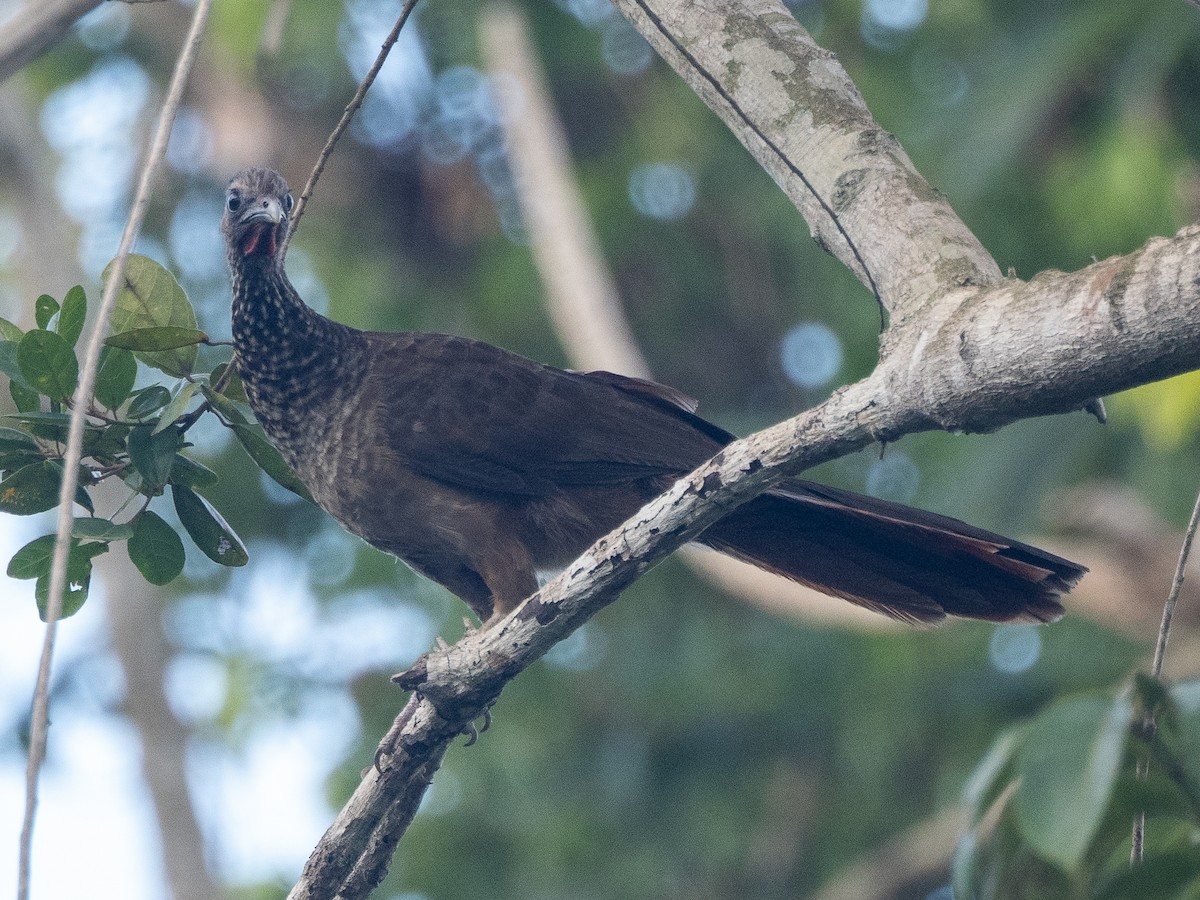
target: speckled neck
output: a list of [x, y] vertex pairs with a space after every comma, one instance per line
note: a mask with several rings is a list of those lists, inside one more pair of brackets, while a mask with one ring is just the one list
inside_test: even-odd
[[294, 469], [321, 433], [322, 411], [351, 393], [361, 381], [366, 367], [365, 340], [360, 332], [319, 315], [304, 304], [287, 277], [280, 260], [264, 254], [230, 257], [233, 285], [232, 327], [236, 365], [244, 382], [251, 407], [267, 433]]

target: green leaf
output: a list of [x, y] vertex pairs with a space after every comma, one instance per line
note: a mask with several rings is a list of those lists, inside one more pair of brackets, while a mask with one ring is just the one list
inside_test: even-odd
[[126, 440], [131, 429], [129, 425], [122, 423], [112, 423], [96, 428], [91, 427], [85, 428], [83, 448], [85, 456], [94, 456], [97, 460], [110, 464], [117, 461], [117, 457], [126, 453]]
[[[248, 398], [242, 381], [236, 367], [229, 378], [228, 382], [220, 393], [232, 400], [239, 403], [248, 403]], [[223, 376], [225, 372], [232, 364], [224, 362], [217, 365], [210, 374], [210, 384], [215, 385]]]
[[37, 442], [28, 432], [14, 428], [0, 426], [0, 452], [25, 449], [37, 452], [38, 448]]
[[175, 395], [165, 408], [157, 424], [154, 428], [154, 433], [159, 433], [176, 421], [186, 410], [199, 387], [198, 382], [183, 382]]
[[12, 472], [27, 465], [37, 463], [45, 459], [41, 454], [27, 451], [11, 451], [7, 452], [0, 452], [0, 478], [6, 473]]
[[1014, 801], [1018, 825], [1026, 840], [1039, 855], [1072, 873], [1078, 869], [1107, 808], [1126, 744], [1133, 707], [1125, 692], [1113, 700], [1088, 697], [1063, 699], [1036, 717], [1017, 758], [1017, 774], [1022, 780]]
[[[72, 544], [66, 574], [66, 580], [60, 618], [66, 618], [76, 613], [81, 608], [88, 596], [92, 566], [92, 559], [96, 556], [108, 551], [108, 543], [92, 543], [81, 546]], [[35, 596], [40, 616], [45, 622], [48, 605], [49, 588], [49, 573], [36, 579]]]
[[1194, 847], [1147, 854], [1141, 863], [1120, 872], [1094, 895], [1095, 900], [1144, 900], [1148, 898], [1195, 897], [1195, 891], [1185, 894], [1179, 893], [1200, 877], [1200, 854]]
[[136, 391], [131, 395], [132, 399], [126, 413], [133, 419], [143, 419], [152, 415], [170, 402], [171, 396], [170, 391], [162, 385], [153, 385]]
[[35, 390], [13, 379], [10, 383], [9, 388], [10, 394], [17, 409], [22, 412], [36, 411], [40, 405], [40, 394]]
[[1003, 731], [992, 744], [987, 753], [969, 777], [963, 789], [964, 799], [971, 815], [971, 823], [976, 826], [1015, 777], [1016, 756], [1028, 732], [1028, 725], [1023, 723]]
[[[44, 621], [49, 587], [49, 576], [55, 544], [55, 534], [48, 534], [33, 540], [17, 551], [8, 565], [7, 574], [14, 579], [37, 579], [38, 583], [35, 590], [40, 614]], [[78, 610], [86, 598], [91, 570], [91, 559], [108, 550], [106, 542], [81, 545], [73, 540], [69, 551], [67, 570], [67, 589], [64, 594], [62, 617], [71, 615]]]
[[34, 329], [25, 335], [17, 347], [17, 359], [21, 370], [29, 384], [53, 400], [62, 400], [70, 397], [76, 387], [79, 372], [77, 359], [71, 346], [60, 334]]
[[55, 328], [56, 332], [73, 348], [76, 344], [82, 332], [86, 318], [87, 306], [86, 297], [82, 286], [77, 285], [71, 288], [65, 295]]
[[[52, 564], [56, 535], [52, 533], [34, 539], [16, 552], [10, 561], [7, 570], [7, 576], [20, 580], [29, 580], [48, 575]], [[85, 559], [91, 559], [105, 550], [82, 546], [73, 540], [70, 551], [69, 566]]]
[[225, 418], [233, 426], [250, 424], [247, 418], [229, 397], [212, 389], [210, 385], [202, 385], [201, 388], [206, 399], [215, 411]]
[[87, 517], [74, 518], [72, 534], [74, 538], [86, 541], [110, 541], [127, 540], [132, 536], [133, 526], [128, 523], [115, 523], [103, 518]]
[[16, 384], [28, 391], [36, 393], [36, 388], [26, 379], [26, 375], [22, 372], [18, 358], [18, 344], [7, 340], [0, 342], [0, 372], [8, 376], [12, 384]]
[[8, 565], [6, 573], [9, 577], [20, 580], [33, 579], [49, 573], [56, 535], [48, 533], [28, 543], [14, 554]]
[[131, 431], [127, 439], [127, 447], [131, 463], [141, 476], [143, 493], [158, 494], [169, 479], [176, 454], [181, 444], [179, 431], [175, 429], [155, 433], [150, 426], [138, 426]]
[[207, 488], [216, 485], [219, 481], [218, 475], [210, 469], [181, 454], [177, 453], [174, 460], [170, 478], [170, 482], [175, 485], [182, 485], [192, 488]]
[[126, 350], [112, 347], [104, 347], [101, 351], [94, 392], [97, 399], [102, 405], [111, 410], [115, 410], [129, 397], [136, 379], [137, 371], [137, 364], [133, 354]]
[[213, 561], [221, 565], [232, 567], [243, 566], [248, 562], [248, 554], [241, 540], [220, 515], [205, 499], [186, 487], [176, 484], [171, 487], [175, 508], [184, 527], [198, 548]]
[[49, 295], [43, 294], [36, 299], [35, 304], [35, 319], [38, 329], [46, 329], [54, 315], [59, 311], [60, 307], [57, 301]]
[[1176, 683], [1170, 688], [1169, 693], [1177, 714], [1177, 718], [1172, 729], [1178, 737], [1180, 755], [1194, 782], [1200, 781], [1200, 678]]
[[232, 425], [235, 436], [258, 466], [270, 477], [282, 486], [308, 501], [316, 503], [306, 487], [287, 465], [277, 450], [269, 442], [257, 426], [243, 425]]
[[6, 319], [0, 316], [0, 340], [16, 343], [19, 342], [24, 333], [17, 325]]
[[[117, 298], [111, 321], [112, 332], [117, 335], [139, 329], [166, 327], [174, 327], [194, 330], [197, 324], [194, 311], [185, 293], [171, 273], [158, 263], [144, 256], [132, 254], [127, 258], [123, 284]], [[155, 352], [137, 351], [135, 355], [148, 365], [174, 376], [181, 376], [192, 372], [198, 350], [193, 342], [187, 345]], [[112, 262], [104, 269], [103, 278], [108, 281], [112, 267]]]
[[128, 542], [128, 550], [130, 558], [146, 580], [152, 584], [163, 585], [171, 581], [182, 572], [185, 560], [183, 544], [175, 530], [154, 512], [145, 509], [133, 522], [134, 531]]
[[31, 515], [51, 509], [57, 504], [62, 472], [61, 468], [53, 461], [46, 460], [27, 465], [15, 470], [0, 483], [0, 511], [18, 515]]
[[170, 326], [140, 328], [112, 335], [105, 342], [107, 346], [134, 351], [166, 351], [202, 343], [208, 340], [208, 334], [197, 329]]
[[69, 424], [70, 417], [67, 413], [59, 412], [48, 412], [36, 410], [33, 411], [3, 414], [0, 418], [16, 420], [34, 425], [47, 425], [59, 428], [66, 429]]

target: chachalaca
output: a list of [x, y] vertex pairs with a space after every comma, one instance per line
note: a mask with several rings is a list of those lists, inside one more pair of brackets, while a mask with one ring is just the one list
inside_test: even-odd
[[[279, 251], [293, 201], [283, 177], [271, 170], [253, 167], [237, 175], [228, 187], [222, 224], [233, 281], [233, 336], [237, 369], [265, 432], [319, 504], [348, 529], [459, 595], [483, 622], [507, 613], [538, 588], [537, 572], [562, 566], [735, 438], [695, 414], [695, 403], [671, 388], [606, 372], [579, 373], [542, 365], [489, 344], [445, 334], [364, 332], [332, 321], [306, 307], [287, 277]], [[1064, 612], [1058, 598], [1078, 582], [1086, 568], [1048, 552], [940, 515], [794, 478], [733, 510], [699, 536], [698, 542], [820, 590], [901, 619], [931, 623], [949, 614], [988, 620], [1054, 620]]]

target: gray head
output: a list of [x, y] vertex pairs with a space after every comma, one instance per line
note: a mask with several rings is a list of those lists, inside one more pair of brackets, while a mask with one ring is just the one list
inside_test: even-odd
[[286, 182], [280, 174], [270, 169], [254, 167], [242, 171], [231, 180], [226, 191], [225, 210], [220, 229], [226, 240], [230, 264], [235, 267], [244, 261], [256, 258], [262, 261], [273, 260], [286, 233], [290, 213], [293, 207], [293, 198]]

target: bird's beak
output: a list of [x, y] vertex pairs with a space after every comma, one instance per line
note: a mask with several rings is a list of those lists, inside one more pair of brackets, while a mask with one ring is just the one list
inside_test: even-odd
[[256, 222], [263, 222], [276, 225], [283, 221], [285, 215], [280, 201], [274, 197], [265, 197], [255, 203], [243, 216], [242, 221], [244, 225]]

